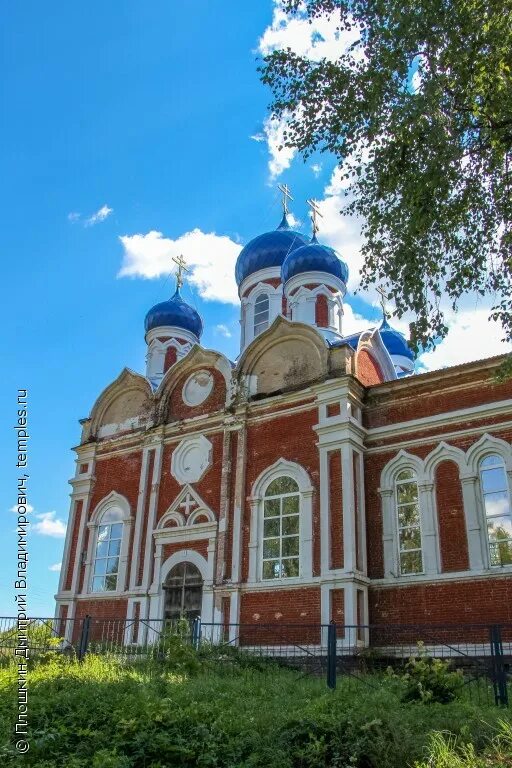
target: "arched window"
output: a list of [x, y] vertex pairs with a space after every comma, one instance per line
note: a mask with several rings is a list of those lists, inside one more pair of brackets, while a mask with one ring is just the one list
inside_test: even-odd
[[109, 507], [101, 517], [97, 532], [92, 583], [92, 592], [117, 591], [118, 582], [120, 557], [123, 532], [123, 511], [117, 507]]
[[398, 532], [399, 566], [401, 574], [414, 574], [423, 572], [423, 565], [421, 531], [420, 514], [416, 473], [410, 469], [405, 469], [398, 474], [395, 481], [395, 500], [397, 516]]
[[491, 454], [480, 460], [480, 482], [487, 527], [487, 535], [489, 551], [489, 562], [491, 566], [512, 565], [512, 526], [510, 497], [507, 476], [503, 459], [497, 454]]
[[263, 506], [262, 579], [267, 579], [299, 577], [300, 537], [300, 496], [299, 487], [296, 481], [289, 477], [284, 476], [276, 479], [271, 482], [265, 492], [263, 502]]
[[173, 620], [183, 617], [190, 619], [200, 616], [201, 612], [203, 581], [200, 571], [192, 562], [181, 562], [174, 566], [169, 573], [164, 583], [165, 597], [164, 618]]
[[269, 299], [268, 294], [262, 293], [257, 296], [254, 307], [254, 336], [256, 336], [267, 328], [269, 323]]

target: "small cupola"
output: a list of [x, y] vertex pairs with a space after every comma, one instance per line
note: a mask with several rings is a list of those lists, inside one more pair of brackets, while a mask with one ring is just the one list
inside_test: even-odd
[[379, 328], [379, 332], [383, 342], [393, 362], [398, 378], [414, 373], [415, 356], [403, 334], [389, 325], [386, 314], [384, 311], [384, 316]]
[[317, 220], [321, 215], [316, 201], [308, 200], [312, 212], [313, 234], [310, 242], [290, 252], [284, 260], [281, 270], [281, 275], [288, 316], [291, 320], [306, 323], [315, 326], [331, 339], [333, 335], [341, 336], [342, 330], [343, 303], [348, 277], [348, 267], [333, 248], [319, 242], [317, 238], [318, 227]]
[[287, 185], [279, 185], [283, 197], [282, 204], [283, 212], [281, 221], [277, 229], [259, 235], [250, 241], [241, 251], [236, 262], [235, 273], [241, 305], [241, 352], [257, 336], [272, 324], [276, 317], [284, 313], [281, 272], [283, 263], [288, 255], [306, 244], [307, 237], [291, 228], [289, 222], [288, 200], [292, 199]]
[[179, 266], [176, 279], [176, 289], [172, 297], [153, 306], [148, 312], [145, 319], [145, 339], [148, 346], [146, 361], [146, 376], [156, 388], [168, 369], [187, 354], [195, 344], [199, 344], [203, 329], [203, 322], [198, 312], [189, 304], [183, 300], [180, 290], [183, 283], [182, 271], [185, 267], [185, 263], [181, 257], [175, 260]]

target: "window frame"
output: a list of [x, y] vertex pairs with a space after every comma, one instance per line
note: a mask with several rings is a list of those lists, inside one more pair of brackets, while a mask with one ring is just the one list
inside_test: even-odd
[[[482, 505], [483, 519], [483, 531], [486, 543], [487, 563], [490, 569], [510, 567], [512, 563], [492, 562], [491, 542], [489, 534], [488, 523], [490, 519], [504, 517], [508, 517], [512, 524], [512, 501], [506, 462], [503, 456], [498, 451], [494, 450], [486, 453], [479, 458], [478, 465], [478, 478], [480, 493], [480, 501]], [[487, 513], [486, 496], [494, 493], [507, 493], [508, 501], [508, 511], [505, 515], [503, 513], [491, 515]], [[493, 469], [501, 469], [503, 474], [504, 487], [499, 490], [486, 492], [484, 489], [483, 473]], [[487, 467], [482, 466], [485, 461], [492, 457], [498, 459], [498, 462]], [[507, 542], [512, 544], [512, 535], [507, 539], [501, 539], [497, 541]]]
[[[421, 575], [425, 573], [423, 532], [422, 527], [422, 518], [420, 500], [420, 493], [417, 473], [415, 469], [410, 467], [401, 467], [395, 475], [393, 485], [393, 503], [395, 515], [398, 576], [405, 577]], [[399, 513], [401, 507], [410, 506], [415, 503], [417, 507], [418, 523], [414, 525], [401, 526]], [[415, 529], [419, 531], [420, 541], [420, 548], [402, 548], [401, 537], [401, 531]], [[416, 571], [402, 571], [402, 555], [409, 553], [415, 553], [419, 551], [421, 562], [421, 569]], [[416, 502], [398, 502], [398, 487], [412, 483], [416, 486]], [[410, 473], [411, 477], [400, 479], [401, 475], [406, 472]]]
[[[111, 492], [108, 496], [99, 503], [95, 509], [87, 526], [89, 533], [82, 592], [95, 597], [111, 597], [125, 592], [129, 543], [131, 538], [131, 528], [133, 519], [130, 513], [130, 506], [126, 498], [115, 492]], [[107, 590], [95, 590], [94, 585], [95, 568], [101, 527], [112, 524], [122, 524], [119, 552], [119, 560], [117, 573], [116, 588]], [[115, 511], [117, 519], [109, 522], [108, 517]]]
[[[261, 472], [251, 487], [251, 492], [247, 499], [250, 506], [250, 523], [248, 549], [248, 563], [247, 582], [251, 584], [261, 583], [267, 590], [271, 583], [296, 585], [309, 582], [313, 576], [313, 497], [315, 490], [307, 471], [298, 463], [279, 458], [275, 463], [267, 467]], [[272, 482], [282, 476], [287, 476], [293, 479], [298, 485], [300, 497], [299, 506], [299, 534], [300, 538], [299, 547], [299, 577], [293, 577], [277, 578], [262, 580], [262, 543], [263, 521], [263, 501], [265, 492]]]
[[[253, 338], [255, 338], [263, 332], [268, 329], [270, 322], [270, 300], [268, 292], [262, 291], [257, 294], [254, 301], [253, 316]], [[263, 301], [265, 304], [265, 309], [263, 310], [258, 309], [258, 304]], [[257, 321], [257, 317], [263, 313], [266, 315], [265, 319]]]
[[[104, 523], [104, 517], [112, 513], [113, 510], [118, 511], [118, 508], [109, 508], [102, 516], [97, 527], [96, 533], [93, 559], [91, 573], [91, 591], [94, 593], [108, 593], [117, 592], [120, 574], [121, 551], [123, 542], [124, 524], [122, 517], [122, 511], [119, 509], [120, 517], [118, 520], [110, 520]], [[117, 560], [117, 567], [115, 571], [109, 572], [108, 567], [109, 560]], [[101, 544], [107, 544], [107, 551], [106, 555], [97, 553]], [[108, 577], [115, 577], [115, 587], [107, 588]], [[105, 561], [105, 570], [102, 572], [97, 572], [97, 563]], [[111, 555], [110, 550], [112, 542], [118, 542], [117, 552]], [[120, 525], [120, 536], [112, 536], [113, 529], [118, 527]], [[102, 580], [103, 586], [100, 590], [95, 585], [96, 580]], [[101, 540], [102, 530], [106, 530], [106, 536]]]
[[[301, 533], [301, 494], [299, 485], [296, 479], [287, 474], [283, 474], [270, 480], [263, 495], [262, 502], [262, 516], [259, 565], [260, 577], [261, 581], [272, 583], [279, 580], [287, 580], [301, 577], [302, 573], [301, 564], [302, 546]], [[295, 485], [297, 490], [276, 494], [267, 494], [272, 484], [283, 479], [290, 479]], [[283, 540], [297, 538], [298, 550], [296, 554], [283, 556]], [[275, 557], [265, 557], [265, 542], [277, 539], [279, 543], [279, 555]], [[283, 534], [283, 519], [297, 517], [298, 524], [297, 533]], [[275, 536], [265, 536], [265, 522], [270, 520], [279, 520], [279, 534]], [[297, 512], [290, 514], [283, 514], [284, 499], [297, 498]], [[278, 561], [280, 574], [276, 576], [264, 576], [266, 562], [274, 562]], [[279, 500], [279, 515], [266, 516], [265, 511], [266, 502]], [[283, 562], [297, 560], [297, 573], [292, 575], [283, 575]]]

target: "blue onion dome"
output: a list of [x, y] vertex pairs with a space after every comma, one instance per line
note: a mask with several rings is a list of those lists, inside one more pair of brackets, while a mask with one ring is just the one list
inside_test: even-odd
[[414, 362], [415, 357], [413, 352], [409, 346], [407, 341], [404, 335], [391, 327], [387, 321], [385, 316], [379, 328], [379, 330], [382, 340], [387, 350], [391, 356], [395, 355], [405, 357]]
[[282, 282], [284, 283], [296, 275], [314, 271], [322, 272], [330, 274], [338, 278], [346, 284], [348, 280], [348, 267], [346, 263], [340, 259], [336, 251], [328, 246], [320, 244], [314, 236], [311, 241], [306, 245], [296, 249], [287, 256], [282, 267]]
[[260, 235], [251, 240], [241, 251], [236, 262], [235, 273], [236, 281], [239, 287], [244, 279], [259, 270], [271, 267], [281, 267], [287, 255], [305, 244], [308, 240], [304, 235], [290, 228], [285, 213], [278, 229]]
[[145, 318], [145, 330], [146, 334], [152, 329], [165, 326], [174, 326], [188, 331], [200, 338], [203, 328], [203, 324], [200, 316], [197, 311], [183, 300], [180, 294], [179, 288], [177, 288], [173, 296], [166, 301], [157, 304], [150, 309]]

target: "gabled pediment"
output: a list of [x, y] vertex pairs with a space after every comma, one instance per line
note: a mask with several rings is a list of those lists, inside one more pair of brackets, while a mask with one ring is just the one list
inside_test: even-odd
[[238, 380], [249, 382], [250, 395], [263, 395], [281, 391], [287, 391], [323, 378], [328, 373], [328, 352], [325, 341], [315, 328], [302, 323], [291, 322], [279, 314], [268, 329], [255, 338], [245, 350], [239, 360], [236, 371]]
[[156, 531], [171, 528], [181, 528], [205, 523], [210, 524], [216, 521], [215, 515], [211, 509], [205, 503], [200, 496], [191, 485], [185, 485], [158, 523]]
[[147, 427], [153, 422], [154, 400], [151, 385], [145, 377], [125, 367], [117, 379], [103, 391], [94, 404], [89, 421], [89, 434], [86, 439], [90, 436], [98, 437], [114, 435], [141, 426]]

